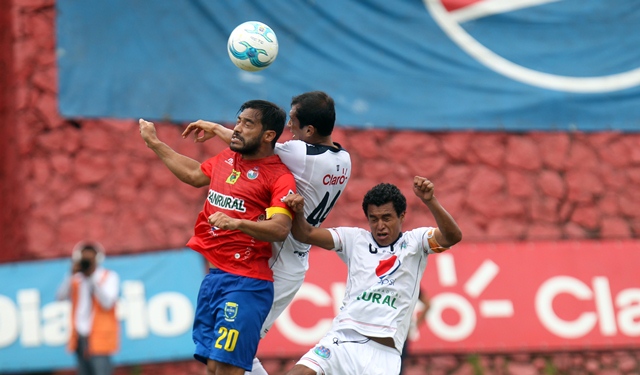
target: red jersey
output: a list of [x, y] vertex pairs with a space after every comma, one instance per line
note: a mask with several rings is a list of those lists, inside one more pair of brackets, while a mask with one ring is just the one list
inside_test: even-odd
[[238, 230], [225, 230], [214, 228], [208, 223], [208, 217], [219, 210], [230, 217], [255, 221], [265, 220], [268, 208], [284, 209], [289, 213], [289, 207], [281, 201], [286, 195], [296, 191], [295, 179], [277, 155], [255, 160], [244, 160], [239, 153], [227, 149], [201, 164], [201, 169], [211, 180], [203, 209], [198, 216], [195, 226], [194, 235], [186, 245], [199, 252], [216, 267], [224, 271], [238, 275], [259, 279], [273, 281], [273, 276], [268, 261], [272, 254], [271, 243], [258, 240]]

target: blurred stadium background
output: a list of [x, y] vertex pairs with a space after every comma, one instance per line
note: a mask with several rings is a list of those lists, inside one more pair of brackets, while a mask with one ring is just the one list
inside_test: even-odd
[[[432, 299], [433, 308], [410, 349], [411, 360], [406, 374], [517, 374], [639, 374], [640, 348], [640, 202], [640, 32], [640, 2], [625, 0], [401, 0], [252, 1], [0, 0], [0, 216], [0, 373], [71, 374], [74, 358], [64, 351], [66, 307], [53, 301], [53, 291], [68, 268], [71, 248], [80, 240], [99, 240], [107, 249], [109, 265], [123, 275], [122, 317], [122, 349], [116, 358], [118, 374], [202, 374], [205, 368], [191, 358], [190, 314], [203, 266], [196, 253], [183, 249], [206, 192], [185, 186], [172, 176], [139, 139], [137, 118], [156, 121], [161, 138], [179, 152], [201, 161], [225, 147], [215, 140], [201, 146], [180, 138], [181, 124], [201, 118], [233, 124], [239, 104], [253, 98], [269, 99], [288, 109], [291, 96], [310, 90], [324, 90], [336, 99], [339, 127], [334, 138], [352, 153], [354, 171], [345, 194], [324, 225], [365, 226], [360, 204], [363, 193], [381, 180], [401, 186], [410, 201], [405, 229], [434, 224], [410, 193], [411, 176], [419, 174], [433, 179], [442, 204], [453, 214], [463, 230], [464, 240], [455, 250], [431, 258], [422, 285]], [[312, 252], [311, 270], [299, 298], [263, 342], [258, 352], [270, 374], [281, 374], [321, 336], [340, 301], [346, 269], [333, 254], [317, 251]], [[229, 62], [225, 48], [227, 35], [238, 23], [254, 19], [268, 23], [277, 33], [281, 51], [273, 66], [260, 73], [243, 73]]]

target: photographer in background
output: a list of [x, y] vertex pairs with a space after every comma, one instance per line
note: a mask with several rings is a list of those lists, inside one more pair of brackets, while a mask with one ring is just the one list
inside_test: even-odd
[[70, 299], [72, 307], [71, 314], [71, 334], [67, 349], [77, 355], [77, 375], [109, 375], [113, 373], [113, 368], [110, 357], [117, 351], [119, 342], [119, 326], [115, 312], [115, 305], [119, 295], [119, 277], [116, 272], [100, 267], [105, 257], [103, 247], [97, 242], [80, 242], [74, 247], [72, 255], [72, 273], [63, 282], [58, 289], [57, 296], [59, 300]]

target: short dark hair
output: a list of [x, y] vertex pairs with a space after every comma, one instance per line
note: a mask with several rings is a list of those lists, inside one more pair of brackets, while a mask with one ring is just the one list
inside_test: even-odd
[[277, 141], [283, 132], [287, 116], [285, 111], [274, 103], [263, 100], [250, 100], [242, 104], [237, 114], [239, 114], [246, 109], [257, 109], [261, 114], [260, 120], [261, 122], [263, 131], [269, 130], [273, 130], [276, 132], [276, 136], [272, 142], [274, 148]]
[[81, 248], [81, 251], [85, 251], [87, 250], [92, 251], [97, 254], [99, 251], [96, 246], [90, 243], [86, 244]]
[[336, 117], [334, 100], [327, 94], [321, 91], [313, 91], [294, 96], [292, 99], [291, 106], [298, 105], [296, 116], [300, 123], [301, 129], [309, 125], [313, 125], [320, 136], [327, 136], [331, 135], [334, 127]]
[[395, 212], [399, 216], [406, 211], [407, 204], [406, 199], [397, 186], [389, 183], [380, 183], [371, 189], [365, 194], [362, 205], [363, 211], [368, 218], [368, 207], [371, 203], [376, 206], [380, 206], [392, 201]]

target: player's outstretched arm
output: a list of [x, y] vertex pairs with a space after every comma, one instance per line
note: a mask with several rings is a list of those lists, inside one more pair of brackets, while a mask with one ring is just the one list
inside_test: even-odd
[[194, 136], [194, 142], [201, 143], [217, 136], [219, 138], [227, 144], [230, 144], [233, 133], [232, 129], [227, 128], [220, 124], [202, 120], [198, 120], [189, 124], [182, 134], [183, 139], [193, 132]]
[[414, 176], [413, 191], [429, 209], [436, 221], [438, 227], [435, 232], [435, 240], [443, 247], [448, 248], [461, 241], [462, 237], [461, 231], [454, 219], [440, 204], [434, 194], [434, 184], [426, 178], [418, 176]]
[[283, 200], [295, 213], [292, 225], [291, 233], [295, 239], [301, 242], [316, 246], [330, 250], [335, 247], [334, 241], [330, 231], [326, 229], [313, 227], [307, 221], [304, 215], [304, 198], [298, 194], [291, 194], [287, 196]]
[[139, 121], [139, 129], [141, 136], [149, 148], [153, 150], [174, 175], [183, 182], [196, 187], [206, 186], [210, 183], [210, 179], [201, 171], [199, 162], [178, 153], [158, 138], [154, 124], [141, 118]]

